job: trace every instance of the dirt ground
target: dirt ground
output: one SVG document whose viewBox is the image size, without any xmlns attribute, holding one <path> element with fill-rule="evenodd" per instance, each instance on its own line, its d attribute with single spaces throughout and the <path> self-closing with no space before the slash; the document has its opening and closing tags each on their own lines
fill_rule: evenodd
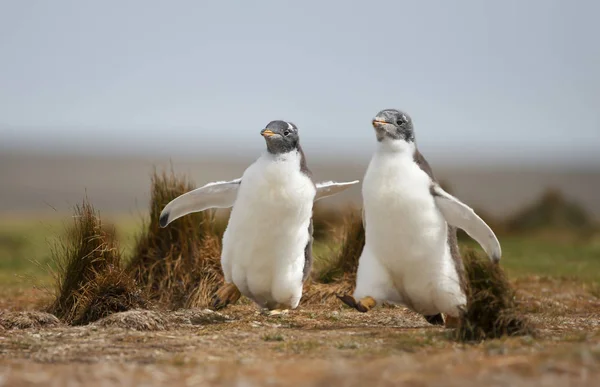
<svg viewBox="0 0 600 387">
<path fill-rule="evenodd" d="M 600 372 L 600 301 L 597 288 L 568 281 L 533 277 L 516 281 L 520 306 L 537 328 L 536 336 L 507 338 L 471 344 L 457 343 L 450 338 L 451 331 L 428 325 L 422 317 L 399 307 L 386 307 L 362 314 L 340 305 L 303 307 L 284 315 L 266 316 L 248 302 L 229 307 L 220 312 L 197 309 L 167 312 L 149 311 L 132 311 L 114 315 L 89 325 L 76 327 L 66 326 L 49 316 L 31 310 L 38 309 L 44 294 L 34 290 L 3 294 L 0 304 L 0 386 L 106 386 L 223 385 L 246 386 L 279 385 L 355 386 L 370 385 L 432 385 L 469 386 L 473 385 L 528 386 L 596 385 Z"/>
</svg>

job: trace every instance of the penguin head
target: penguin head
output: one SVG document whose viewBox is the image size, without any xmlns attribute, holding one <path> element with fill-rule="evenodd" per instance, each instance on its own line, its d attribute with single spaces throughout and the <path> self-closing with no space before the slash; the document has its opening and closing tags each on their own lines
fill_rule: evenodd
<svg viewBox="0 0 600 387">
<path fill-rule="evenodd" d="M 287 153 L 297 149 L 299 143 L 298 128 L 292 123 L 280 120 L 272 121 L 260 132 L 265 139 L 268 151 L 273 154 L 278 154 Z"/>
<path fill-rule="evenodd" d="M 401 111 L 394 109 L 386 109 L 379 112 L 372 121 L 372 124 L 376 132 L 376 137 L 379 142 L 388 141 L 395 141 L 414 142 L 415 138 L 412 121 L 409 115 Z"/>
</svg>

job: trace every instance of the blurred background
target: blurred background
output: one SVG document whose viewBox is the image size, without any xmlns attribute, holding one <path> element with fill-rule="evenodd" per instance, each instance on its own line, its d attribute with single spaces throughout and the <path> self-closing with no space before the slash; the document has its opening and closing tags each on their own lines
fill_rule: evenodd
<svg viewBox="0 0 600 387">
<path fill-rule="evenodd" d="M 532 0 L 528 1 L 372 1 L 367 3 L 264 1 L 257 2 L 137 1 L 58 1 L 0 2 L 0 235 L 0 249 L 14 250 L 16 235 L 26 235 L 21 243 L 28 246 L 53 231 L 51 219 L 66 219 L 85 195 L 104 216 L 116 219 L 138 219 L 148 213 L 151 171 L 172 168 L 200 185 L 214 180 L 237 178 L 265 147 L 259 132 L 270 120 L 283 119 L 297 123 L 309 164 L 317 179 L 362 179 L 376 141 L 369 121 L 381 108 L 405 109 L 414 119 L 418 146 L 448 189 L 482 213 L 487 221 L 523 214 L 537 205 L 564 207 L 554 218 L 589 225 L 600 218 L 600 47 L 599 2 L 591 1 Z M 327 201 L 327 206 L 361 202 L 359 187 Z M 17 233 L 18 223 L 44 230 L 39 233 Z M 537 224 L 546 224 L 549 218 L 538 215 Z"/>
<path fill-rule="evenodd" d="M 81 324 L 130 308 L 203 308 L 221 283 L 220 242 L 226 218 L 200 224 L 207 212 L 182 218 L 163 230 L 155 222 L 164 203 L 192 187 L 169 174 L 170 169 L 199 186 L 211 181 L 238 178 L 266 147 L 259 133 L 273 119 L 291 120 L 299 127 L 301 142 L 316 180 L 361 180 L 377 143 L 370 121 L 382 108 L 404 109 L 413 119 L 418 145 L 444 187 L 471 206 L 494 230 L 502 244 L 502 263 L 492 269 L 470 270 L 470 286 L 499 288 L 474 299 L 488 311 L 516 303 L 540 328 L 540 336 L 472 346 L 477 352 L 442 366 L 446 375 L 455 364 L 462 378 L 469 377 L 466 360 L 476 368 L 477 380 L 525 375 L 528 381 L 540 374 L 555 383 L 579 376 L 583 381 L 599 369 L 600 253 L 600 0 L 541 0 L 301 1 L 267 0 L 254 1 L 62 0 L 0 0 L 0 318 L 0 365 L 25 358 L 50 365 L 54 382 L 57 363 L 117 360 L 115 364 L 175 366 L 177 375 L 187 375 L 185 365 L 213 375 L 218 360 L 228 375 L 249 358 L 261 363 L 265 347 L 278 351 L 272 359 L 298 360 L 300 352 L 319 361 L 331 354 L 341 358 L 401 355 L 390 367 L 402 373 L 422 360 L 411 352 L 437 353 L 440 365 L 467 347 L 445 347 L 436 337 L 410 329 L 400 336 L 401 319 L 376 317 L 378 337 L 344 329 L 371 329 L 358 317 L 345 323 L 332 308 L 342 308 L 335 295 L 351 289 L 364 236 L 360 214 L 360 185 L 315 205 L 312 283 L 314 307 L 328 295 L 334 302 L 315 317 L 328 325 L 313 325 L 314 316 L 310 311 L 310 323 L 255 324 L 255 314 L 243 314 L 249 334 L 236 322 L 236 336 L 213 340 L 218 348 L 206 344 L 223 330 L 190 330 L 193 338 L 143 332 L 103 335 L 96 331 L 24 330 L 22 334 L 9 329 L 6 310 L 48 310 L 69 324 Z M 459 239 L 467 269 L 476 267 L 478 245 L 461 231 Z M 513 323 L 504 312 L 497 318 L 481 317 L 477 305 L 471 314 L 485 322 Z M 338 341 L 331 331 L 341 327 L 357 341 Z M 40 365 L 20 368 L 40 379 Z M 203 348 L 208 357 L 189 357 L 194 347 Z M 285 336 L 270 336 L 271 327 L 285 327 Z M 87 205 L 73 211 L 87 197 L 103 223 Z M 515 297 L 503 279 L 504 270 L 517 292 Z M 326 332 L 326 347 L 317 341 L 317 330 Z M 117 375 L 102 368 L 86 375 Z M 397 380 L 415 381 L 413 369 Z M 378 370 L 360 359 L 362 370 Z M 250 354 L 249 348 L 258 348 L 262 355 Z"/>
<path fill-rule="evenodd" d="M 265 147 L 258 131 L 274 118 L 296 122 L 311 168 L 319 179 L 361 179 L 376 144 L 369 120 L 382 108 L 405 109 L 414 119 L 418 144 L 438 175 L 464 200 L 497 216 L 516 211 L 552 186 L 583 205 L 595 217 L 600 216 L 600 132 L 600 52 L 597 2 L 544 0 L 489 2 L 473 1 L 374 1 L 369 3 L 260 1 L 252 3 L 132 1 L 83 2 L 58 0 L 25 2 L 9 1 L 0 3 L 0 214 L 13 216 L 69 213 L 86 193 L 101 212 L 122 214 L 146 211 L 152 167 L 167 168 L 189 175 L 198 186 L 212 180 L 238 177 Z M 360 199 L 359 188 L 335 201 Z"/>
</svg>

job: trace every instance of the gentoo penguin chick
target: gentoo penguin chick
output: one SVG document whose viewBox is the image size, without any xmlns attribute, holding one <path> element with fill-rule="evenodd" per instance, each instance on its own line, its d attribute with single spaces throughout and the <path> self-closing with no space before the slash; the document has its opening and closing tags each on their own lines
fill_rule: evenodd
<svg viewBox="0 0 600 387">
<path fill-rule="evenodd" d="M 174 220 L 187 214 L 211 208 L 224 208 L 233 207 L 222 242 L 221 264 L 226 284 L 213 297 L 213 307 L 220 308 L 237 301 L 242 293 L 261 307 L 269 310 L 294 309 L 298 306 L 302 294 L 303 284 L 309 275 L 312 263 L 312 213 L 314 201 L 343 191 L 359 181 L 341 183 L 329 182 L 314 184 L 305 156 L 299 142 L 298 128 L 292 123 L 281 121 L 272 121 L 260 132 L 266 142 L 266 151 L 246 169 L 241 178 L 232 181 L 211 183 L 180 196 L 167 204 L 160 216 L 160 227 L 165 227 Z"/>
<path fill-rule="evenodd" d="M 432 324 L 444 324 L 442 313 L 455 323 L 466 306 L 464 269 L 456 238 L 456 227 L 461 228 L 480 244 L 492 261 L 499 262 L 501 255 L 501 247 L 493 231 L 472 209 L 442 189 L 437 182 L 428 163 L 417 148 L 411 119 L 407 114 L 397 110 L 390 109 L 379 112 L 372 122 L 378 143 L 363 180 L 363 220 L 365 228 L 365 244 L 359 260 L 354 296 L 346 295 L 340 297 L 341 301 L 363 313 L 385 301 L 404 305 L 415 312 L 422 314 Z"/>
</svg>

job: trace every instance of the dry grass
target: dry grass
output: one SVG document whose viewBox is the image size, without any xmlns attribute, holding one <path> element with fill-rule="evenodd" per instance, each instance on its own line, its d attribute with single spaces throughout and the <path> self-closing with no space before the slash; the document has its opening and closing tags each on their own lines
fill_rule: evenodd
<svg viewBox="0 0 600 387">
<path fill-rule="evenodd" d="M 166 317 L 160 313 L 161 312 L 145 310 L 131 310 L 126 312 L 116 313 L 106 317 L 94 323 L 95 326 L 104 327 L 115 327 L 139 331 L 160 331 L 168 329 L 169 323 Z"/>
<path fill-rule="evenodd" d="M 53 315 L 48 313 L 35 311 L 24 311 L 20 312 L 6 311 L 0 311 L 0 329 L 23 329 L 47 327 L 57 326 L 60 325 L 60 321 Z"/>
<path fill-rule="evenodd" d="M 314 305 L 300 308 L 286 315 L 269 316 L 259 313 L 253 305 L 233 305 L 227 309 L 228 318 L 217 313 L 200 310 L 141 312 L 157 324 L 138 325 L 145 317 L 138 318 L 136 311 L 115 314 L 108 318 L 112 323 L 98 322 L 81 327 L 58 326 L 0 331 L 0 372 L 8 385 L 30 385 L 34 376 L 38 385 L 244 385 L 449 385 L 463 386 L 490 385 L 593 385 L 600 375 L 600 326 L 597 319 L 599 303 L 582 284 L 531 278 L 519 286 L 518 302 L 533 302 L 548 305 L 548 309 L 532 315 L 541 329 L 536 337 L 507 337 L 474 344 L 461 343 L 448 339 L 448 330 L 429 324 L 419 315 L 402 308 L 382 308 L 363 314 L 349 309 Z M 533 300 L 523 299 L 522 290 L 532 294 Z M 560 303 L 568 307 L 555 307 Z"/>
<path fill-rule="evenodd" d="M 154 175 L 151 220 L 139 239 L 134 259 L 125 271 L 112 233 L 105 228 L 88 202 L 77 208 L 73 228 L 55 255 L 59 263 L 57 294 L 50 310 L 70 325 L 96 321 L 83 327 L 64 326 L 54 315 L 40 312 L 0 311 L 0 385 L 30 385 L 33 379 L 44 385 L 103 385 L 108 383 L 160 385 L 171 384 L 266 384 L 357 385 L 378 384 L 529 385 L 534 384 L 555 385 L 594 384 L 600 375 L 600 306 L 598 286 L 532 276 L 516 284 L 516 293 L 501 268 L 470 250 L 463 253 L 468 284 L 468 308 L 458 329 L 452 332 L 427 324 L 421 316 L 402 307 L 382 308 L 363 314 L 341 306 L 334 294 L 351 292 L 365 235 L 359 210 L 348 211 L 330 234 L 331 214 L 319 215 L 323 241 L 334 235 L 329 256 L 319 256 L 312 282 L 306 287 L 302 306 L 286 315 L 269 316 L 259 313 L 254 305 L 242 303 L 228 307 L 227 315 L 191 306 L 205 305 L 222 281 L 219 259 L 223 224 L 210 213 L 188 215 L 164 229 L 157 228 L 158 213 L 169 200 L 193 187 L 172 174 Z M 147 311 L 147 294 L 162 308 Z M 21 302 L 11 297 L 10 309 L 14 303 L 32 303 L 32 297 L 25 293 Z M 527 334 L 535 337 L 501 337 Z M 487 341 L 473 345 L 469 341 Z"/>
<path fill-rule="evenodd" d="M 337 255 L 332 251 L 331 258 L 321 257 L 321 265 L 313 276 L 313 280 L 307 284 L 302 301 L 304 305 L 313 303 L 320 304 L 340 301 L 336 299 L 336 294 L 346 294 L 352 292 L 354 287 L 358 265 L 358 261 L 365 242 L 365 238 L 361 212 L 355 208 L 349 208 L 343 215 L 341 235 L 339 243 L 341 247 Z"/>
<path fill-rule="evenodd" d="M 122 260 L 115 238 L 114 227 L 103 227 L 98 215 L 87 201 L 76 208 L 73 226 L 54 254 L 57 267 L 57 288 L 55 300 L 47 310 L 66 323 L 80 325 L 99 320 L 112 314 L 142 308 L 148 308 L 150 304 L 167 309 L 186 307 L 206 306 L 217 289 L 223 282 L 220 265 L 221 238 L 224 228 L 224 222 L 215 220 L 214 213 L 191 214 L 176 221 L 164 230 L 158 226 L 159 213 L 167 202 L 194 188 L 184 179 L 168 173 L 159 174 L 155 172 L 152 178 L 151 218 L 144 232 L 138 239 L 134 256 L 127 268 L 123 267 Z"/>
<path fill-rule="evenodd" d="M 100 327 L 113 327 L 138 331 L 162 331 L 184 326 L 201 326 L 229 322 L 230 318 L 218 312 L 206 309 L 184 309 L 173 311 L 142 310 L 140 309 L 113 314 L 100 320 L 95 322 L 94 325 Z"/>
<path fill-rule="evenodd" d="M 344 217 L 342 212 L 338 209 L 334 209 L 318 202 L 313 206 L 313 237 L 315 241 L 326 241 L 343 225 Z"/>
<path fill-rule="evenodd" d="M 223 281 L 220 264 L 221 238 L 224 228 L 222 222 L 215 222 L 215 213 L 211 211 L 190 214 L 176 220 L 166 228 L 160 228 L 158 222 L 160 213 L 166 204 L 175 198 L 195 188 L 192 183 L 172 172 L 159 174 L 155 171 L 152 177 L 151 185 L 150 220 L 143 233 L 138 239 L 133 258 L 128 269 L 150 298 L 161 307 L 175 309 L 183 307 L 207 306 L 211 298 Z"/>
<path fill-rule="evenodd" d="M 459 327 L 456 331 L 456 339 L 463 341 L 480 340 L 505 336 L 532 334 L 534 330 L 517 309 L 514 300 L 514 291 L 500 266 L 492 263 L 486 258 L 479 257 L 474 251 L 469 250 L 463 256 L 467 286 L 468 309 L 461 320 Z M 353 291 L 358 265 L 358 261 L 365 242 L 365 234 L 360 211 L 351 208 L 345 215 L 340 251 L 325 265 L 314 276 L 315 281 L 307 285 L 302 300 L 303 305 L 335 303 L 340 301 L 336 300 L 335 294 L 348 294 Z"/>
<path fill-rule="evenodd" d="M 462 317 L 455 333 L 456 340 L 465 341 L 479 341 L 507 336 L 530 335 L 534 333 L 533 327 L 518 309 L 515 300 L 515 293 L 504 272 L 498 264 L 493 263 L 486 257 L 481 256 L 471 249 L 462 254 L 467 282 L 467 310 Z"/>
<path fill-rule="evenodd" d="M 343 216 L 341 236 L 339 241 L 340 249 L 337 254 L 332 254 L 331 258 L 321 257 L 325 262 L 320 271 L 315 274 L 315 281 L 326 284 L 337 282 L 343 280 L 354 281 L 358 267 L 358 263 L 365 241 L 365 234 L 360 210 L 353 208 L 349 208 L 345 213 L 341 214 Z"/>
<path fill-rule="evenodd" d="M 66 323 L 75 324 L 85 324 L 113 313 L 139 307 L 145 307 L 146 303 L 135 283 L 125 274 L 121 267 L 121 257 L 112 233 L 105 231 L 98 215 L 88 201 L 84 200 L 83 204 L 75 208 L 74 224 L 66 237 L 54 252 L 54 257 L 57 269 L 56 274 L 57 287 L 54 301 L 47 310 Z"/>
<path fill-rule="evenodd" d="M 98 216 L 87 202 L 76 209 L 75 225 L 67 242 L 63 243 L 59 261 L 59 290 L 50 311 L 67 323 L 79 325 L 102 319 L 114 313 L 149 307 L 148 300 L 161 309 L 172 309 L 206 307 L 223 282 L 220 264 L 221 240 L 227 217 L 217 218 L 212 211 L 190 214 L 175 221 L 163 230 L 158 223 L 160 212 L 169 201 L 193 189 L 193 184 L 171 172 L 155 172 L 152 177 L 150 209 L 150 219 L 136 245 L 133 258 L 125 271 L 122 267 L 121 260 L 114 238 L 114 233 L 103 228 Z M 534 331 L 516 310 L 513 291 L 500 267 L 480 258 L 474 252 L 467 252 L 464 257 L 468 286 L 468 306 L 455 338 L 464 341 L 480 340 L 508 335 L 530 334 Z M 338 305 L 336 295 L 352 293 L 355 281 L 358 261 L 365 242 L 365 235 L 361 211 L 352 207 L 343 212 L 318 209 L 315 214 L 315 222 L 321 239 L 336 234 L 339 249 L 331 248 L 328 256 L 318 256 L 311 280 L 306 284 L 301 305 Z M 106 324 L 127 324 L 133 316 L 142 316 L 141 312 L 134 312 L 106 320 Z M 153 323 L 141 321 L 136 329 L 150 329 Z M 555 198 L 553 203 L 561 201 Z"/>
<path fill-rule="evenodd" d="M 75 325 L 81 325 L 101 319 L 114 313 L 124 312 L 134 308 L 145 308 L 149 307 L 146 297 L 130 276 L 120 267 L 110 267 L 104 273 L 99 273 L 95 279 L 84 287 L 82 300 L 86 306 L 82 310 L 72 322 Z"/>
</svg>

